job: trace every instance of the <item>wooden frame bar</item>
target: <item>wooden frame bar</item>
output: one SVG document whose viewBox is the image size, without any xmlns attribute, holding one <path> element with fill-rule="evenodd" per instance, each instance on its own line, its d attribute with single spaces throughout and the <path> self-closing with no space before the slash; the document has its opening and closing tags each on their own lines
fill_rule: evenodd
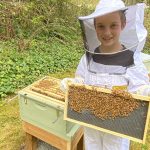
<svg viewBox="0 0 150 150">
<path fill-rule="evenodd" d="M 64 93 L 62 92 L 58 94 L 57 92 L 57 95 L 54 91 L 56 90 L 56 87 L 54 86 L 51 87 L 51 91 L 50 91 L 46 89 L 44 90 L 37 87 L 36 86 L 41 82 L 45 80 L 47 80 L 51 82 L 55 82 L 57 86 L 58 89 L 61 80 L 56 78 L 50 77 L 51 76 L 47 77 L 49 76 L 45 77 L 45 78 L 35 82 L 30 86 L 30 90 L 35 92 L 40 93 L 53 98 L 63 101 L 65 100 L 64 97 Z"/>
<path fill-rule="evenodd" d="M 126 135 L 119 133 L 106 129 L 95 126 L 91 124 L 85 123 L 74 119 L 68 118 L 67 112 L 68 108 L 68 89 L 69 91 L 68 87 L 67 90 L 65 98 L 65 102 L 64 115 L 64 119 L 71 122 L 88 127 L 101 131 L 111 134 L 125 138 L 127 138 L 134 141 L 141 143 L 143 143 L 144 144 L 146 139 L 146 135 L 147 133 L 148 127 L 150 116 L 150 97 L 134 94 L 131 94 L 134 99 L 138 99 L 139 100 L 148 102 L 148 110 L 146 118 L 145 128 L 143 138 L 143 140 L 136 138 Z M 96 89 L 98 91 L 106 93 L 111 93 L 112 91 L 108 89 L 98 87 L 94 87 L 95 90 Z M 79 86 L 83 86 L 83 84 L 77 84 L 79 83 L 72 84 L 74 83 L 70 84 L 69 82 L 68 86 L 70 85 Z M 84 85 L 84 87 L 90 90 L 92 90 L 93 88 L 92 86 Z"/>
<path fill-rule="evenodd" d="M 26 133 L 26 146 L 27 150 L 36 150 L 37 145 L 36 141 L 36 137 L 37 138 L 61 150 L 83 150 L 83 140 L 82 141 L 83 135 L 83 129 L 81 128 L 78 130 L 74 136 L 71 141 L 67 141 L 53 134 L 39 128 L 29 123 L 25 122 L 23 122 L 23 128 Z M 81 141 L 82 143 L 80 143 Z"/>
<path fill-rule="evenodd" d="M 54 80 L 59 83 L 60 83 L 61 80 L 53 77 L 47 76 L 44 77 L 40 79 L 41 80 L 36 81 L 30 85 L 21 90 L 21 91 L 25 91 L 38 96 L 41 97 L 46 98 L 44 99 L 49 99 L 53 101 L 58 102 L 62 104 L 64 104 L 64 102 L 62 98 L 62 96 L 56 94 L 51 92 L 46 91 L 44 92 L 43 90 L 43 93 L 47 94 L 48 96 L 45 95 L 37 92 L 36 91 L 32 91 L 32 88 L 38 90 L 40 89 L 38 88 L 34 88 L 34 85 L 36 85 L 43 80 L 48 79 L 46 80 L 51 80 L 49 79 Z M 65 93 L 64 96 L 65 97 Z M 65 98 L 63 99 L 65 100 Z"/>
</svg>

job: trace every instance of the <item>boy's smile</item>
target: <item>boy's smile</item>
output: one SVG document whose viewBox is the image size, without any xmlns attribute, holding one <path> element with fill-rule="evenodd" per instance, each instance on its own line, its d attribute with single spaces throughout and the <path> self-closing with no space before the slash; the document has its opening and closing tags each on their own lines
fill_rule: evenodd
<svg viewBox="0 0 150 150">
<path fill-rule="evenodd" d="M 119 51 L 121 49 L 121 45 L 119 41 L 119 37 L 122 30 L 124 26 L 121 19 L 119 12 L 114 12 L 103 16 L 97 17 L 95 20 L 95 27 L 97 35 L 98 38 L 101 43 L 101 45 L 100 46 L 102 51 L 106 53 L 115 52 Z"/>
</svg>

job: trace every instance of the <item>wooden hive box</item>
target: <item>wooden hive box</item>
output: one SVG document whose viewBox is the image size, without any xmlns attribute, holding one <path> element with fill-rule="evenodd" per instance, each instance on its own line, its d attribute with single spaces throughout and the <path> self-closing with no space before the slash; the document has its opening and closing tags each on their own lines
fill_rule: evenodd
<svg viewBox="0 0 150 150">
<path fill-rule="evenodd" d="M 33 125 L 53 134 L 62 138 L 66 140 L 70 141 L 76 132 L 80 127 L 80 126 L 74 123 L 66 121 L 63 119 L 64 109 L 64 102 L 65 100 L 64 95 L 59 89 L 60 80 L 55 78 L 49 77 L 49 76 L 41 79 L 35 82 L 18 93 L 19 96 L 20 114 L 22 120 Z"/>
<path fill-rule="evenodd" d="M 150 114 L 150 98 L 148 97 L 135 94 L 130 94 L 126 92 L 120 91 L 116 91 L 112 92 L 111 90 L 103 88 L 90 86 L 81 84 L 77 84 L 69 83 L 68 88 L 66 95 L 65 107 L 64 114 L 64 119 L 78 124 L 111 134 L 122 137 L 127 138 L 136 142 L 145 143 L 146 136 Z"/>
</svg>

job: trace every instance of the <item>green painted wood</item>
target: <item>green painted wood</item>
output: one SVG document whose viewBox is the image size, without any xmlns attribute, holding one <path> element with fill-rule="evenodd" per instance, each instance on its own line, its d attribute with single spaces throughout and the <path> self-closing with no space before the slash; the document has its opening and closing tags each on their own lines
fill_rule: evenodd
<svg viewBox="0 0 150 150">
<path fill-rule="evenodd" d="M 22 91 L 20 92 L 19 93 L 19 97 L 20 113 L 21 119 L 36 126 L 41 128 L 42 129 L 58 136 L 66 140 L 70 141 L 72 138 L 74 134 L 80 126 L 76 124 L 63 120 L 64 106 L 59 106 L 61 105 L 56 103 L 49 101 L 51 100 L 46 100 L 40 97 L 36 96 L 32 94 L 27 93 L 27 92 Z"/>
</svg>

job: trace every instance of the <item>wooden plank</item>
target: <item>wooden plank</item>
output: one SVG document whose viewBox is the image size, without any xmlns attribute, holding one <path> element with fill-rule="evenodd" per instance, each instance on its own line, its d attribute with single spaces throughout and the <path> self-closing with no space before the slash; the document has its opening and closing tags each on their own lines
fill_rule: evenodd
<svg viewBox="0 0 150 150">
<path fill-rule="evenodd" d="M 37 139 L 30 134 L 26 133 L 26 140 L 25 145 L 25 149 L 30 150 L 36 150 L 37 148 Z"/>
<path fill-rule="evenodd" d="M 143 141 L 143 143 L 145 143 L 148 129 L 150 117 L 150 102 L 149 104 L 147 116 L 145 127 Z"/>
<path fill-rule="evenodd" d="M 46 142 L 55 147 L 62 150 L 66 150 L 67 148 L 67 141 L 51 133 L 45 131 L 29 123 L 25 122 L 23 122 L 23 128 L 25 132 L 31 135 L 37 137 L 35 138 L 41 139 L 41 140 Z M 29 148 L 28 150 L 30 150 Z"/>
<path fill-rule="evenodd" d="M 32 143 L 33 147 L 33 150 L 37 150 L 37 138 L 33 137 L 32 136 L 32 141 L 33 145 Z"/>
<path fill-rule="evenodd" d="M 71 147 L 71 142 L 68 141 L 67 144 L 67 148 L 65 149 L 60 149 L 63 150 L 72 150 Z"/>
<path fill-rule="evenodd" d="M 79 142 L 83 135 L 83 128 L 81 126 L 75 134 L 72 140 L 71 146 L 72 144 L 72 150 L 77 149 L 77 146 Z"/>
<path fill-rule="evenodd" d="M 65 103 L 62 101 L 55 99 L 54 98 L 43 95 L 40 94 L 27 89 L 20 92 L 21 93 L 26 93 L 28 96 L 29 94 L 33 97 L 39 97 L 46 101 L 49 101 L 53 103 L 53 101 L 56 105 L 57 104 L 61 106 L 64 106 Z"/>
<path fill-rule="evenodd" d="M 26 149 L 29 150 L 33 150 L 32 145 L 32 135 L 31 135 L 27 133 L 26 134 L 26 143 L 25 141 L 26 145 Z"/>
<path fill-rule="evenodd" d="M 80 86 L 84 86 L 85 88 L 89 90 L 93 90 L 93 87 L 95 91 L 96 90 L 100 92 L 109 93 L 107 94 L 112 93 L 112 90 L 100 87 L 96 87 L 88 85 L 85 85 L 77 83 L 68 83 L 68 86 L 72 85 L 76 87 Z M 150 101 L 150 97 L 141 95 L 135 94 L 130 93 L 134 99 L 137 99 L 143 101 Z"/>
<path fill-rule="evenodd" d="M 55 99 L 62 100 L 60 101 L 65 101 L 64 96 L 56 94 L 46 90 L 44 91 L 45 90 L 40 90 L 40 89 L 35 87 L 31 87 L 31 91 L 38 93 L 42 95 L 46 94 L 44 95 L 50 97 L 51 97 Z"/>
<path fill-rule="evenodd" d="M 36 144 L 35 137 L 42 140 L 43 141 L 44 141 L 57 148 L 61 150 L 84 150 L 82 149 L 83 147 L 83 143 L 80 143 L 79 147 L 78 148 L 78 144 L 80 140 L 83 136 L 83 128 L 79 128 L 77 132 L 75 134 L 72 139 L 72 141 L 67 141 L 53 134 L 47 132 L 29 123 L 25 122 L 23 122 L 23 128 L 26 133 L 27 140 L 26 144 L 27 142 L 27 150 L 36 150 L 36 146 L 37 146 Z"/>
<path fill-rule="evenodd" d="M 77 150 L 85 150 L 84 143 L 84 133 L 83 135 L 79 141 L 77 145 Z"/>
<path fill-rule="evenodd" d="M 45 79 L 39 80 L 37 81 L 32 84 L 31 85 L 30 89 L 32 90 L 32 89 L 38 92 L 41 91 L 41 92 L 45 92 L 46 90 L 46 94 L 53 95 L 51 96 L 56 96 L 57 99 L 57 97 L 61 99 L 63 97 L 64 99 L 64 93 L 60 90 L 59 86 L 60 88 L 60 84 L 61 80 L 56 78 L 50 77 L 51 76 L 47 77 L 43 78 Z M 55 85 L 51 85 L 48 89 L 44 89 L 37 87 L 40 83 L 41 82 L 46 80 L 50 82 L 54 82 L 53 83 L 51 83 Z M 54 93 L 57 91 L 58 93 Z M 52 91 L 47 90 L 49 89 Z M 58 91 L 59 89 L 59 92 Z"/>
<path fill-rule="evenodd" d="M 96 130 L 97 130 L 111 134 L 115 135 L 120 137 L 127 138 L 136 142 L 143 143 L 143 140 L 142 140 L 135 138 L 134 138 L 130 136 L 119 133 L 106 129 L 95 126 L 87 123 L 82 122 L 72 119 L 68 118 L 65 116 L 64 115 L 64 120 L 66 120 L 80 125 L 95 129 Z"/>
<path fill-rule="evenodd" d="M 45 107 L 46 105 L 50 107 L 54 107 L 52 108 L 62 111 L 64 111 L 64 103 L 62 104 L 58 103 L 58 101 L 54 100 L 56 101 L 51 100 L 51 98 L 47 98 L 46 96 L 46 98 L 40 97 L 37 95 L 30 93 L 27 91 L 23 91 L 19 93 L 23 98 L 22 100 L 24 101 L 26 98 L 26 102 L 24 103 L 28 103 L 28 100 L 30 103 L 30 99 L 31 99 L 36 102 L 38 102 L 44 104 Z"/>
<path fill-rule="evenodd" d="M 36 81 L 30 85 L 19 91 L 18 93 L 21 93 L 26 91 L 33 94 L 34 95 L 38 95 L 36 96 L 42 97 L 48 99 L 49 97 L 51 101 L 52 100 L 62 104 L 64 104 L 64 100 L 63 102 L 62 97 L 56 94 L 52 93 L 52 94 L 54 98 L 50 97 L 47 96 L 33 91 L 29 89 L 33 88 L 31 87 L 34 85 L 45 79 L 57 80 L 55 81 L 59 82 L 62 80 L 53 77 L 47 76 L 44 77 L 40 79 L 41 80 Z M 65 93 L 64 96 L 65 97 Z M 63 99 L 65 100 L 65 98 Z"/>
</svg>

